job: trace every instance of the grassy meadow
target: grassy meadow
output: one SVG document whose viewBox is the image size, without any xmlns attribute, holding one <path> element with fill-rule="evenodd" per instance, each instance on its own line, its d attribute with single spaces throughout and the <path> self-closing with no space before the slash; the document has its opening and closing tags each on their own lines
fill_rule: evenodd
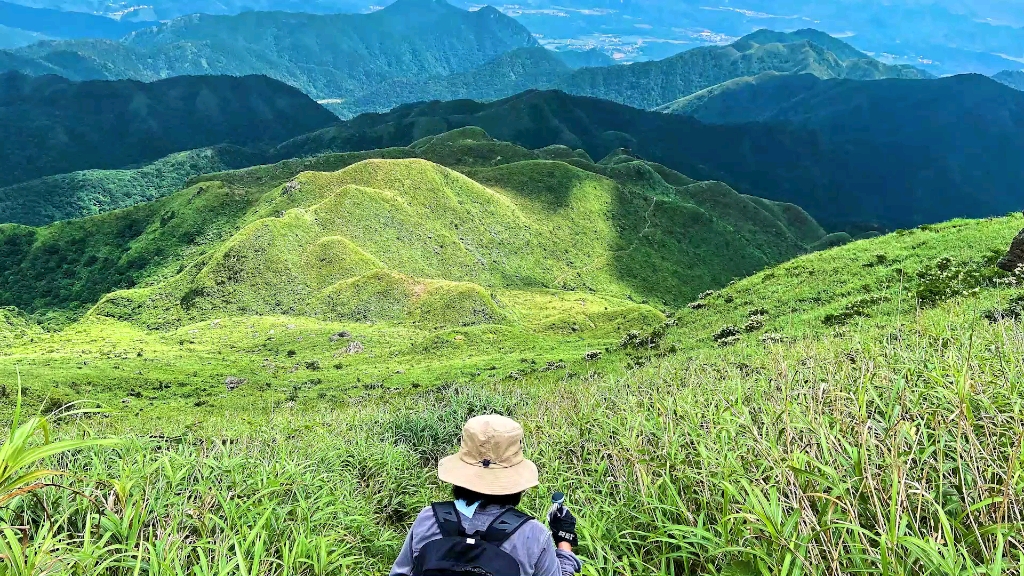
<svg viewBox="0 0 1024 576">
<path fill-rule="evenodd" d="M 188 245 L 172 266 L 134 288 L 105 296 L 78 318 L 53 328 L 34 310 L 0 310 L 0 375 L 6 407 L 13 407 L 20 373 L 26 406 L 45 407 L 55 440 L 117 438 L 117 445 L 83 447 L 42 458 L 0 458 L 0 574 L 215 575 L 381 574 L 387 571 L 418 509 L 446 493 L 433 474 L 438 458 L 454 450 L 464 419 L 487 411 L 508 414 L 526 426 L 528 454 L 541 468 L 542 485 L 524 500 L 525 510 L 540 515 L 552 490 L 564 490 L 579 519 L 585 575 L 1019 574 L 1024 560 L 1023 476 L 1024 290 L 1017 279 L 993 266 L 1024 222 L 1020 216 L 926 226 L 806 255 L 704 294 L 691 283 L 647 303 L 617 251 L 596 250 L 586 238 L 569 247 L 560 235 L 577 219 L 607 213 L 601 199 L 623 206 L 621 189 L 644 195 L 605 175 L 555 166 L 552 179 L 568 172 L 609 195 L 588 192 L 583 207 L 561 212 L 497 166 L 480 166 L 471 178 L 416 159 L 412 165 L 473 199 L 473 211 L 459 203 L 461 243 L 484 256 L 493 221 L 512 236 L 513 213 L 551 238 L 540 250 L 565 249 L 576 264 L 597 252 L 606 264 L 569 275 L 530 250 L 507 250 L 515 259 L 473 271 L 473 258 L 404 254 L 391 255 L 386 233 L 373 245 L 324 202 L 414 201 L 397 184 L 376 180 L 374 162 L 330 174 L 306 174 L 288 196 L 279 182 L 258 198 L 236 193 L 238 200 L 276 213 L 286 206 L 283 231 L 256 214 L 209 249 Z M 254 274 L 247 260 L 230 252 L 260 236 L 261 226 L 270 226 L 263 238 L 305 248 L 340 235 L 378 260 L 370 290 L 346 298 L 381 316 L 328 315 L 344 306 L 317 308 L 324 291 L 300 292 L 295 285 L 356 289 L 335 270 L 298 262 L 274 264 L 300 275 Z M 45 466 L 58 471 L 48 485 L 18 492 L 17 473 Z M 683 249 L 664 250 L 641 229 L 632 236 L 649 261 Z M 676 272 L 642 279 L 666 288 L 692 278 L 678 261 Z M 181 307 L 181 298 L 196 285 L 206 287 L 195 308 Z M 423 293 L 397 308 L 372 307 L 396 302 L 422 284 Z M 44 446 L 41 432 L 4 448 Z M 423 304 L 434 286 L 448 290 L 437 306 Z M 225 282 L 204 284 L 204 275 L 230 267 Z M 231 392 L 222 383 L 227 374 L 250 379 Z M 333 356 L 355 340 L 366 346 L 364 353 Z M 431 221 L 406 230 L 443 237 Z M 261 295 L 268 285 L 293 300 L 276 302 Z M 357 199 L 346 195 L 350 185 L 377 191 Z M 518 273 L 539 279 L 535 285 L 509 280 Z M 139 301 L 139 315 L 116 313 Z M 317 182 L 335 182 L 327 198 Z M 442 268 L 464 275 L 436 278 Z"/>
</svg>

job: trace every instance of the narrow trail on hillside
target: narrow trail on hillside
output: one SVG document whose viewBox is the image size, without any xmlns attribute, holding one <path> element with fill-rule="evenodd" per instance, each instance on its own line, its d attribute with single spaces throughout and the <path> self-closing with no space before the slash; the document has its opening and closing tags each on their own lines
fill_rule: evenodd
<svg viewBox="0 0 1024 576">
<path fill-rule="evenodd" d="M 556 279 L 555 284 L 556 287 L 561 287 L 566 277 L 575 274 L 582 274 L 595 268 L 597 268 L 601 260 L 606 261 L 602 264 L 607 266 L 607 260 L 612 257 L 628 254 L 636 248 L 640 241 L 652 226 L 651 215 L 656 205 L 657 197 L 654 197 L 650 206 L 645 214 L 646 223 L 644 228 L 638 235 L 636 239 L 628 249 L 612 252 L 606 256 L 596 258 L 590 263 L 584 267 L 566 272 Z"/>
</svg>

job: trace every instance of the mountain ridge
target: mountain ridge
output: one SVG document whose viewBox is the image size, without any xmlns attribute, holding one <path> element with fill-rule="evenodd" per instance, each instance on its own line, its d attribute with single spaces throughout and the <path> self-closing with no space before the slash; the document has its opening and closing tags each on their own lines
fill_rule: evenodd
<svg viewBox="0 0 1024 576">
<path fill-rule="evenodd" d="M 450 74 L 468 70 L 514 48 L 537 46 L 532 35 L 514 20 L 494 10 L 463 11 L 443 1 L 414 3 L 409 10 L 392 6 L 367 14 L 307 14 L 287 12 L 246 12 L 231 16 L 209 15 L 184 16 L 164 24 L 135 31 L 119 42 L 85 41 L 53 41 L 13 50 L 0 64 L 33 72 L 43 70 L 75 80 L 116 79 L 154 80 L 180 75 L 217 74 L 244 75 L 263 74 L 292 85 L 318 99 L 338 98 L 357 91 L 363 86 L 395 78 L 427 74 Z"/>
<path fill-rule="evenodd" d="M 0 305 L 14 305 L 29 313 L 64 310 L 80 315 L 101 301 L 91 314 L 122 319 L 142 327 L 179 326 L 221 314 L 286 314 L 301 309 L 320 310 L 316 294 L 346 278 L 376 286 L 407 286 L 399 276 L 478 284 L 495 289 L 549 289 L 597 293 L 624 299 L 670 301 L 680 305 L 711 286 L 807 251 L 825 232 L 798 207 L 744 197 L 721 183 L 694 181 L 661 166 L 616 153 L 597 163 L 563 146 L 532 150 L 494 140 L 478 128 L 467 128 L 419 140 L 412 147 L 320 156 L 199 177 L 173 195 L 125 209 L 39 228 L 0 224 Z M 374 291 L 346 285 L 353 302 L 366 301 Z M 75 277 L 61 280 L 54 275 L 73 266 Z M 301 282 L 285 290 L 293 272 L 302 275 Z M 281 242 L 301 242 L 302 249 L 286 250 Z M 709 251 L 709 246 L 731 246 L 727 252 Z M 487 310 L 491 296 L 476 301 Z M 449 169 L 430 160 L 453 164 Z M 453 221 L 437 216 L 439 209 Z"/>
<path fill-rule="evenodd" d="M 526 28 L 496 10 L 463 11 L 441 0 L 399 4 L 369 14 L 329 16 L 280 12 L 252 12 L 231 16 L 196 15 L 179 18 L 161 26 L 135 31 L 122 42 L 82 41 L 45 42 L 10 52 L 6 59 L 0 54 L 0 65 L 36 73 L 41 70 L 77 79 L 123 77 L 150 80 L 177 74 L 229 73 L 238 74 L 262 73 L 284 81 L 327 103 L 343 118 L 369 111 L 383 112 L 401 104 L 436 99 L 501 99 L 527 89 L 559 89 L 572 94 L 598 97 L 641 108 L 654 108 L 730 79 L 771 71 L 864 79 L 931 77 L 920 69 L 885 64 L 824 33 L 810 29 L 788 34 L 761 30 L 726 46 L 709 46 L 685 51 L 669 58 L 625 66 L 578 66 L 590 63 L 609 63 L 601 57 L 538 52 L 542 49 Z"/>
<path fill-rule="evenodd" d="M 94 168 L 119 168 L 155 160 L 173 152 L 221 144 L 264 147 L 333 123 L 338 119 L 303 93 L 283 83 L 265 77 L 181 76 L 146 84 L 135 80 L 74 82 L 57 76 L 28 76 L 12 72 L 0 74 L 0 149 L 3 167 L 0 184 L 8 185 L 36 178 Z"/>
<path fill-rule="evenodd" d="M 1024 179 L 1024 142 L 1015 126 L 1024 121 L 1020 116 L 1022 94 L 980 75 L 925 81 L 882 80 L 863 83 L 846 80 L 830 80 L 882 95 L 875 103 L 893 123 L 886 131 L 872 132 L 877 123 L 870 118 L 854 117 L 863 128 L 842 130 L 841 113 L 826 132 L 792 123 L 705 124 L 693 118 L 636 109 L 613 102 L 552 91 L 532 91 L 494 102 L 432 102 L 402 106 L 386 114 L 367 114 L 280 145 L 273 153 L 278 159 L 319 153 L 403 145 L 438 132 L 471 125 L 479 126 L 497 138 L 534 149 L 553 144 L 585 149 L 592 157 L 600 157 L 617 148 L 630 148 L 635 154 L 701 180 L 723 181 L 742 193 L 800 205 L 830 230 L 849 230 L 857 234 L 867 230 L 903 228 L 960 216 L 986 217 L 1021 209 L 1016 183 Z M 918 94 L 898 107 L 886 107 L 887 92 Z M 921 132 L 919 123 L 944 118 L 931 132 Z M 978 126 L 961 122 L 977 113 Z M 928 98 L 931 93 L 951 95 L 945 99 Z M 962 142 L 977 142 L 967 154 Z M 979 111 L 964 102 L 984 103 Z M 970 98 L 955 95 L 966 90 Z M 904 117 L 892 117 L 897 109 Z"/>
<path fill-rule="evenodd" d="M 1007 70 L 994 75 L 992 78 L 997 81 L 1013 88 L 1024 91 L 1024 70 Z"/>
</svg>

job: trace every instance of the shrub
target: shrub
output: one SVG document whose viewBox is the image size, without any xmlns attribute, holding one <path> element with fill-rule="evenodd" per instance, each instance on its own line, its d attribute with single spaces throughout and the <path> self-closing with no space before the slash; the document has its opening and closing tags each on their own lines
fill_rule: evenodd
<svg viewBox="0 0 1024 576">
<path fill-rule="evenodd" d="M 723 327 L 713 335 L 713 340 L 721 346 L 726 346 L 738 342 L 743 332 L 737 327 L 733 325 L 729 325 Z"/>
<path fill-rule="evenodd" d="M 871 309 L 879 304 L 884 300 L 882 296 L 876 295 L 872 295 L 860 298 L 848 304 L 838 312 L 828 314 L 823 317 L 822 323 L 827 326 L 840 326 L 846 324 L 856 318 L 870 316 Z"/>
<path fill-rule="evenodd" d="M 983 313 L 983 315 L 989 322 L 994 323 L 1005 321 L 1010 321 L 1015 322 L 1024 319 L 1024 293 L 1014 297 L 1004 306 L 994 308 Z"/>
<path fill-rule="evenodd" d="M 765 322 L 765 317 L 758 315 L 750 317 L 743 327 L 744 332 L 749 333 L 758 331 L 764 328 Z"/>
<path fill-rule="evenodd" d="M 1006 274 L 995 268 L 996 256 L 991 256 L 985 261 L 961 261 L 948 257 L 942 257 L 934 263 L 923 268 L 916 273 L 917 283 L 915 294 L 922 306 L 934 306 L 955 297 L 966 295 L 980 288 L 994 285 L 997 278 Z"/>
</svg>

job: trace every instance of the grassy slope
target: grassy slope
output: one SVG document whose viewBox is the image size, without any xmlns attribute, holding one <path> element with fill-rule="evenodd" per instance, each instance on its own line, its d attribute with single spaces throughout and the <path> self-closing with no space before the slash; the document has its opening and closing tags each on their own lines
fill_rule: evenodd
<svg viewBox="0 0 1024 576">
<path fill-rule="evenodd" d="M 4 302 L 32 313 L 88 307 L 109 291 L 134 285 L 150 285 L 181 271 L 199 255 L 209 253 L 245 226 L 294 207 L 309 208 L 332 183 L 319 184 L 284 195 L 282 186 L 304 171 L 335 172 L 367 158 L 423 158 L 459 169 L 493 188 L 502 189 L 527 207 L 550 204 L 547 214 L 557 216 L 556 206 L 570 198 L 574 186 L 599 185 L 608 194 L 606 177 L 619 183 L 613 198 L 605 197 L 607 215 L 597 215 L 590 206 L 589 217 L 611 219 L 616 230 L 606 233 L 608 251 L 602 265 L 627 267 L 616 274 L 636 299 L 683 302 L 693 295 L 799 253 L 825 234 L 799 208 L 740 196 L 722 184 L 698 183 L 665 168 L 622 156 L 617 166 L 595 164 L 563 146 L 534 151 L 491 140 L 481 130 L 469 128 L 418 142 L 412 147 L 320 156 L 198 178 L 189 188 L 161 200 L 111 214 L 40 228 L 0 227 L 0 260 L 5 271 L 0 289 Z M 629 268 L 629 263 L 658 255 L 678 254 L 679 260 L 658 270 L 651 267 Z M 736 248 L 730 259 L 709 250 L 701 235 L 709 235 Z M 593 261 L 580 257 L 566 268 L 592 267 Z M 553 289 L 564 271 L 542 277 Z M 453 279 L 475 280 L 468 271 Z M 683 262 L 686 274 L 671 277 Z M 419 274 L 424 269 L 407 267 L 406 273 Z M 593 221 L 580 221 L 576 226 L 590 226 Z M 572 163 L 547 164 L 545 159 Z M 576 281 L 567 273 L 564 282 Z M 597 200 L 584 195 L 582 202 Z"/>
<path fill-rule="evenodd" d="M 981 221 L 957 221 L 852 244 L 804 257 L 739 282 L 706 299 L 707 308 L 683 311 L 657 356 L 638 351 L 615 356 L 643 366 L 620 377 L 601 377 L 572 366 L 567 370 L 491 379 L 395 396 L 364 390 L 342 402 L 300 390 L 291 404 L 254 393 L 232 397 L 246 408 L 228 413 L 202 413 L 157 386 L 143 389 L 112 418 L 68 426 L 67 434 L 79 434 L 79 427 L 130 437 L 123 448 L 79 455 L 66 462 L 78 489 L 108 494 L 107 476 L 126 487 L 102 515 L 93 535 L 111 534 L 103 546 L 33 535 L 34 548 L 68 560 L 71 573 L 129 574 L 131 567 L 96 569 L 97 563 L 158 533 L 170 546 L 142 551 L 143 560 L 167 569 L 196 563 L 201 552 L 223 563 L 218 575 L 263 558 L 264 573 L 276 575 L 311 564 L 358 575 L 386 572 L 418 507 L 445 493 L 432 474 L 437 458 L 452 450 L 465 417 L 486 412 L 508 413 L 526 424 L 529 455 L 541 465 L 543 486 L 526 497 L 524 508 L 540 514 L 548 490 L 565 489 L 578 516 L 586 574 L 681 574 L 1015 573 L 1019 570 L 1022 479 L 1016 472 L 1023 416 L 1018 398 L 1024 382 L 1024 337 L 1015 322 L 989 323 L 982 313 L 1020 295 L 1020 287 L 996 283 L 991 251 L 1005 248 L 1024 220 L 1016 217 Z M 748 321 L 752 307 L 764 309 L 766 328 L 791 339 L 764 343 L 756 330 L 729 347 L 718 347 L 709 336 L 718 326 Z M 48 509 L 73 533 L 94 506 L 68 492 L 46 493 Z M 867 296 L 875 303 L 838 324 L 823 320 Z M 44 514 L 37 501 L 22 498 L 8 514 Z"/>
<path fill-rule="evenodd" d="M 318 157 L 206 176 L 176 194 L 132 208 L 40 228 L 0 226 L 3 303 L 16 305 L 58 331 L 19 346 L 6 368 L 18 363 L 65 398 L 99 395 L 109 399 L 153 388 L 152 398 L 190 403 L 215 397 L 227 375 L 250 378 L 254 390 L 273 398 L 288 393 L 280 382 L 340 398 L 363 386 L 404 387 L 542 369 L 546 363 L 581 359 L 586 351 L 614 346 L 629 330 L 650 331 L 665 321 L 661 311 L 679 308 L 700 293 L 806 251 L 816 225 L 797 208 L 752 200 L 718 183 L 698 183 L 665 168 L 620 155 L 596 164 L 564 146 L 532 151 L 492 140 L 479 129 L 466 129 L 417 142 L 413 147 Z M 461 173 L 413 156 L 465 163 Z M 349 354 L 349 344 L 361 342 L 364 353 Z"/>
</svg>

